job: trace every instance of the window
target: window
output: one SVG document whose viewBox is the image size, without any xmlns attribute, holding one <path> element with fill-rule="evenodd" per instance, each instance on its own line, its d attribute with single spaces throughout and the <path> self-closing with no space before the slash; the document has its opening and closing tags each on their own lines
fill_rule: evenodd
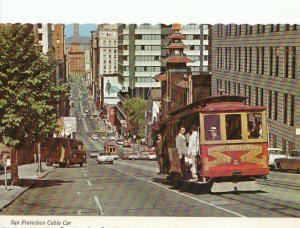
<svg viewBox="0 0 300 228">
<path fill-rule="evenodd" d="M 268 116 L 271 120 L 272 118 L 272 92 L 273 91 L 269 90 L 269 94 L 268 109 Z"/>
<path fill-rule="evenodd" d="M 273 32 L 274 30 L 274 25 L 272 23 L 270 26 L 270 32 Z"/>
<path fill-rule="evenodd" d="M 229 140 L 235 140 L 242 139 L 242 132 L 241 115 L 239 114 L 229 114 L 231 115 L 226 115 L 225 122 L 226 120 L 226 139 Z"/>
<path fill-rule="evenodd" d="M 252 71 L 252 47 L 250 47 L 249 50 L 249 73 L 253 72 Z"/>
<path fill-rule="evenodd" d="M 259 56 L 260 58 L 259 53 L 259 47 L 257 47 L 256 50 L 256 74 L 259 74 Z"/>
<path fill-rule="evenodd" d="M 275 65 L 276 63 L 275 68 L 275 76 L 277 76 L 278 78 L 279 74 L 279 56 L 280 55 L 276 54 Z"/>
<path fill-rule="evenodd" d="M 210 141 L 221 140 L 220 129 L 220 116 L 218 115 L 205 115 L 204 118 L 204 123 L 205 139 L 206 141 Z"/>
<path fill-rule="evenodd" d="M 234 51 L 234 71 L 238 70 L 237 69 L 237 49 L 235 46 Z"/>
<path fill-rule="evenodd" d="M 247 133 L 248 139 L 254 139 L 263 138 L 264 133 L 263 135 L 262 121 L 262 117 L 261 113 L 248 113 L 247 116 Z"/>
<path fill-rule="evenodd" d="M 251 86 L 248 86 L 248 105 L 251 106 L 251 97 L 252 99 L 251 94 Z"/>
<path fill-rule="evenodd" d="M 295 101 L 294 97 L 296 96 L 292 95 L 291 96 L 291 107 L 290 122 L 290 126 L 292 126 L 293 128 L 294 124 L 294 112 L 295 106 L 294 108 L 295 104 L 295 103 L 294 99 Z"/>
<path fill-rule="evenodd" d="M 294 79 L 295 79 L 296 75 L 296 47 L 292 47 L 292 63 L 291 67 L 292 69 L 292 73 L 291 78 Z"/>
<path fill-rule="evenodd" d="M 269 75 L 272 76 L 273 74 L 273 47 L 270 47 L 269 50 L 270 54 L 269 61 Z"/>
<path fill-rule="evenodd" d="M 238 71 L 241 71 L 241 47 L 239 47 L 238 50 Z"/>
<path fill-rule="evenodd" d="M 255 105 L 258 106 L 258 99 L 259 101 L 258 96 L 258 90 L 259 90 L 257 86 L 255 89 Z"/>
<path fill-rule="evenodd" d="M 285 72 L 284 77 L 287 78 L 288 78 L 289 74 L 288 76 L 289 70 L 289 47 L 285 47 Z"/>
<path fill-rule="evenodd" d="M 276 27 L 276 32 L 279 32 L 280 30 L 280 24 L 277 24 Z"/>
<path fill-rule="evenodd" d="M 247 51 L 247 47 L 245 47 L 244 50 L 244 56 L 245 54 L 244 59 L 244 72 L 247 72 L 247 69 L 248 65 L 247 67 L 248 59 L 247 53 L 248 55 Z"/>
<path fill-rule="evenodd" d="M 264 47 L 261 47 L 261 73 L 263 76 L 264 72 Z"/>
<path fill-rule="evenodd" d="M 277 120 L 277 116 L 278 104 L 278 92 L 276 91 L 274 95 L 275 95 L 275 105 L 274 110 L 275 108 L 274 115 L 274 120 Z"/>
<path fill-rule="evenodd" d="M 288 119 L 287 117 L 288 113 L 287 115 L 288 109 L 288 94 L 284 94 L 284 102 L 283 106 L 284 104 L 283 111 L 284 112 L 283 115 L 284 113 L 283 118 L 283 123 L 286 124 L 287 124 L 287 119 Z"/>
</svg>

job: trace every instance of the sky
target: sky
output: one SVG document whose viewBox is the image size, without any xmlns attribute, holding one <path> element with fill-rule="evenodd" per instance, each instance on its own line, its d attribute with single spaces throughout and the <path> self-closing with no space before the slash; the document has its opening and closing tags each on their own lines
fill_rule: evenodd
<svg viewBox="0 0 300 228">
<path fill-rule="evenodd" d="M 95 30 L 97 29 L 97 25 L 95 24 L 81 24 L 79 27 L 79 34 L 82 38 L 82 36 L 89 37 L 90 37 L 90 31 Z M 65 34 L 67 38 L 73 36 L 73 24 L 66 24 L 65 29 Z"/>
</svg>

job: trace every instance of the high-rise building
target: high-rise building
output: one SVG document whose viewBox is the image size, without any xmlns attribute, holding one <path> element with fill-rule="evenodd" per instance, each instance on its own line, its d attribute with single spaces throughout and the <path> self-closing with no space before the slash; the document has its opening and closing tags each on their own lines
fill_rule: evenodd
<svg viewBox="0 0 300 228">
<path fill-rule="evenodd" d="M 52 44 L 54 48 L 55 52 L 55 59 L 59 61 L 64 61 L 65 55 L 65 49 L 64 45 L 65 43 L 64 34 L 64 30 L 65 26 L 62 24 L 56 24 L 52 25 Z"/>
<path fill-rule="evenodd" d="M 35 28 L 35 34 L 37 42 L 41 45 L 42 49 L 42 51 L 45 55 L 49 50 L 52 50 L 52 43 L 53 45 L 52 38 L 52 25 L 50 24 L 43 24 L 39 23 L 34 26 Z"/>
<path fill-rule="evenodd" d="M 250 105 L 261 105 L 266 106 L 267 111 L 269 134 L 269 146 L 280 148 L 287 152 L 293 149 L 300 149 L 300 81 L 299 64 L 297 64 L 297 58 L 299 58 L 300 40 L 298 39 L 300 35 L 300 29 L 299 25 L 279 24 L 272 24 L 264 25 L 260 24 L 252 25 L 244 24 L 240 25 L 232 24 L 226 25 L 218 24 L 213 26 L 213 40 L 212 51 L 213 49 L 212 72 L 213 76 L 212 83 L 212 93 L 217 94 L 221 89 L 231 94 L 240 94 L 248 97 L 247 103 Z"/>
<path fill-rule="evenodd" d="M 118 28 L 119 48 L 118 52 L 119 56 L 119 67 L 118 69 L 120 76 L 119 78 L 124 87 L 129 87 L 129 94 L 133 97 L 137 97 L 146 98 L 151 88 L 160 88 L 160 83 L 155 81 L 154 76 L 158 74 L 161 70 L 161 32 L 162 24 L 155 25 L 145 24 L 139 25 L 132 24 L 128 25 L 119 25 Z"/>
<path fill-rule="evenodd" d="M 194 62 L 186 64 L 191 68 L 192 73 L 199 74 L 203 72 L 207 72 L 207 73 L 211 71 L 210 66 L 211 45 L 210 41 L 211 29 L 211 25 L 203 24 L 188 24 L 186 25 L 182 25 L 180 31 L 186 38 L 182 41 L 188 47 L 184 50 L 184 54 Z"/>
</svg>

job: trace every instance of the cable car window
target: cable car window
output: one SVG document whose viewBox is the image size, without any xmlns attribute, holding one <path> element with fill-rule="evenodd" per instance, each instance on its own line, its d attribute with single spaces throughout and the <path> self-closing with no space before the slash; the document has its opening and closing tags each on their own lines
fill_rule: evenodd
<svg viewBox="0 0 300 228">
<path fill-rule="evenodd" d="M 218 115 L 205 115 L 204 117 L 204 121 L 205 139 L 206 141 L 210 141 L 221 140 L 220 127 L 220 116 Z"/>
<path fill-rule="evenodd" d="M 242 139 L 242 129 L 241 118 L 241 114 L 229 114 L 231 115 L 226 115 L 226 119 L 225 117 L 226 123 L 226 136 L 227 140 L 237 140 Z"/>
<path fill-rule="evenodd" d="M 248 139 L 256 139 L 263 138 L 262 118 L 262 114 L 260 113 L 248 113 L 247 116 L 247 121 L 248 131 L 247 129 L 248 135 Z"/>
</svg>

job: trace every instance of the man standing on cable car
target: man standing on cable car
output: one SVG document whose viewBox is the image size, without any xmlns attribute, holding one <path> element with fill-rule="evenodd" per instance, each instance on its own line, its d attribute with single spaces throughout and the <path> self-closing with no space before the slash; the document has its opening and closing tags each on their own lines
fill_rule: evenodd
<svg viewBox="0 0 300 228">
<path fill-rule="evenodd" d="M 191 131 L 192 133 L 189 139 L 188 152 L 189 159 L 191 160 L 190 165 L 191 165 L 190 170 L 191 170 L 192 178 L 190 181 L 196 181 L 198 180 L 197 173 L 197 166 L 196 161 L 197 161 L 196 157 L 198 152 L 199 144 L 199 137 L 197 131 L 197 127 L 194 125 L 191 126 Z"/>
<path fill-rule="evenodd" d="M 181 126 L 180 129 L 180 131 L 175 140 L 176 140 L 176 148 L 178 152 L 181 165 L 182 178 L 184 179 L 188 178 L 186 177 L 187 173 L 187 168 L 185 164 L 185 158 L 187 155 L 188 148 L 187 148 L 186 144 L 186 140 L 184 134 L 185 136 L 185 128 Z"/>
</svg>

